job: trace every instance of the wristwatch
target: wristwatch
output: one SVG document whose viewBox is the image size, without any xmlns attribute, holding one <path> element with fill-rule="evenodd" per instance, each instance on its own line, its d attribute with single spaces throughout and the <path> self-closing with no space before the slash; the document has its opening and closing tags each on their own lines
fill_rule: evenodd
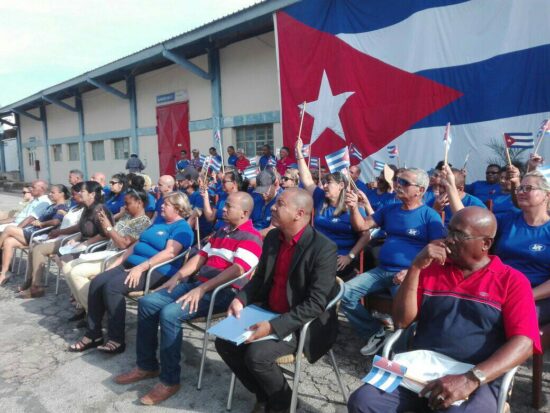
<svg viewBox="0 0 550 413">
<path fill-rule="evenodd" d="M 112 226 L 108 226 L 106 229 L 107 232 L 111 232 L 113 229 L 113 227 Z"/>
<path fill-rule="evenodd" d="M 486 383 L 487 379 L 486 375 L 485 374 L 482 370 L 475 368 L 474 368 L 469 371 L 479 383 L 480 387 L 481 386 Z"/>
<path fill-rule="evenodd" d="M 349 254 L 348 252 L 348 255 L 351 260 L 355 259 L 356 255 L 354 253 L 350 252 Z"/>
</svg>

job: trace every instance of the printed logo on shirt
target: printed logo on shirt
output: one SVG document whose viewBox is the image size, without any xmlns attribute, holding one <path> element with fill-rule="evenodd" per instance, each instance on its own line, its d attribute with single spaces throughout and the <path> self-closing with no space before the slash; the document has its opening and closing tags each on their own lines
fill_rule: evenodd
<svg viewBox="0 0 550 413">
<path fill-rule="evenodd" d="M 479 295 L 482 297 L 487 297 L 490 295 L 486 292 L 479 292 Z"/>
<path fill-rule="evenodd" d="M 546 246 L 542 244 L 532 244 L 529 246 L 529 250 L 535 252 L 541 252 L 545 250 L 546 248 Z"/>
<path fill-rule="evenodd" d="M 407 230 L 407 234 L 411 236 L 417 236 L 419 233 L 420 232 L 416 229 L 412 228 Z"/>
<path fill-rule="evenodd" d="M 158 236 L 161 236 L 165 234 L 165 231 L 161 231 L 163 230 L 159 231 L 156 233 Z"/>
<path fill-rule="evenodd" d="M 331 222 L 335 223 L 339 222 L 340 219 L 338 218 L 333 218 L 332 217 Z"/>
</svg>

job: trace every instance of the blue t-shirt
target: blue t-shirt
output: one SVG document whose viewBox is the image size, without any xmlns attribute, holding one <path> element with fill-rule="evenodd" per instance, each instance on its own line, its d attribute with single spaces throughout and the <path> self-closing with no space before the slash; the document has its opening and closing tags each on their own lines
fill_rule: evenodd
<svg viewBox="0 0 550 413">
<path fill-rule="evenodd" d="M 273 160 L 272 162 L 276 162 L 275 157 L 272 155 L 268 156 L 264 155 L 260 157 L 259 162 L 260 170 L 264 170 L 266 167 L 270 159 L 274 159 Z"/>
<path fill-rule="evenodd" d="M 198 208 L 202 211 L 204 207 L 204 202 L 203 198 L 198 190 L 190 194 L 186 193 L 190 202 L 192 209 Z M 201 214 L 199 221 L 199 229 L 201 238 L 205 237 L 211 233 L 212 231 L 213 224 L 205 218 L 204 214 Z"/>
<path fill-rule="evenodd" d="M 238 158 L 234 153 L 233 155 L 229 156 L 227 160 L 228 164 L 234 166 L 236 165 L 236 162 Z"/>
<path fill-rule="evenodd" d="M 334 216 L 335 207 L 328 206 L 323 210 L 325 198 L 325 192 L 321 189 L 316 187 L 313 194 L 315 212 L 314 223 L 315 228 L 334 242 L 336 243 L 338 250 L 338 255 L 347 255 L 356 243 L 360 234 L 354 231 L 351 225 L 350 214 L 346 211 L 338 216 Z M 360 207 L 361 216 L 365 217 L 367 213 Z"/>
<path fill-rule="evenodd" d="M 181 159 L 177 161 L 176 166 L 176 170 L 182 171 L 190 165 L 190 161 L 186 159 Z"/>
<path fill-rule="evenodd" d="M 147 204 L 145 207 L 145 212 L 155 212 L 156 208 L 156 200 L 154 196 L 150 193 L 147 193 Z"/>
<path fill-rule="evenodd" d="M 369 190 L 368 186 L 365 183 L 358 179 L 358 180 L 354 182 L 358 189 L 364 193 L 365 193 L 366 195 Z"/>
<path fill-rule="evenodd" d="M 379 258 L 381 268 L 386 271 L 398 272 L 409 267 L 416 256 L 429 242 L 445 237 L 445 231 L 440 216 L 430 207 L 423 205 L 413 210 L 404 210 L 400 204 L 394 204 L 383 207 L 372 216 L 377 225 L 387 233 L 387 238 L 380 251 Z"/>
<path fill-rule="evenodd" d="M 501 187 L 499 183 L 489 184 L 485 181 L 477 181 L 465 186 L 465 192 L 475 196 L 483 202 L 489 199 L 494 199 L 496 196 L 501 194 Z"/>
<path fill-rule="evenodd" d="M 105 203 L 105 207 L 113 214 L 117 214 L 120 210 L 123 206 L 124 208 L 125 203 L 124 199 L 126 194 L 125 192 L 121 192 L 118 194 L 111 193 L 110 197 L 108 199 Z"/>
<path fill-rule="evenodd" d="M 465 207 L 474 206 L 478 206 L 484 208 L 486 208 L 485 204 L 481 200 L 474 196 L 470 195 L 466 193 L 462 199 L 462 203 Z M 448 225 L 453 215 L 450 205 L 448 205 L 444 208 L 445 216 L 445 225 Z M 433 208 L 435 202 L 435 198 L 429 203 L 427 203 L 428 206 Z"/>
<path fill-rule="evenodd" d="M 162 213 L 162 206 L 164 202 L 163 196 L 161 194 L 160 196 L 156 201 L 155 207 L 156 217 L 154 223 L 153 221 L 153 225 L 163 223 L 165 222 L 163 217 L 162 216 L 161 211 Z"/>
<path fill-rule="evenodd" d="M 433 205 L 433 201 L 434 202 L 436 197 L 432 188 L 430 186 L 425 192 L 423 199 L 424 200 L 424 204 L 429 205 Z"/>
<path fill-rule="evenodd" d="M 498 217 L 501 215 L 506 214 L 510 212 L 520 212 L 520 209 L 514 206 L 512 199 L 512 195 L 503 193 L 493 198 L 493 206 L 492 210 L 493 214 Z"/>
<path fill-rule="evenodd" d="M 251 216 L 253 223 L 254 228 L 258 230 L 264 229 L 270 226 L 271 222 L 271 208 L 275 203 L 278 197 L 281 192 L 279 191 L 270 201 L 266 203 L 262 195 L 255 192 L 251 194 L 254 202 L 254 207 Z"/>
<path fill-rule="evenodd" d="M 139 265 L 165 249 L 168 241 L 173 240 L 181 244 L 183 249 L 182 251 L 188 248 L 193 243 L 194 234 L 186 220 L 181 219 L 171 224 L 164 223 L 154 224 L 148 228 L 141 234 L 139 239 L 135 246 L 132 254 L 127 258 L 127 262 L 135 266 Z M 176 273 L 183 266 L 183 258 L 158 268 L 157 271 L 168 277 Z"/>
<path fill-rule="evenodd" d="M 367 189 L 369 190 L 365 193 L 373 210 L 376 211 L 385 206 L 393 204 L 401 204 L 401 201 L 396 197 L 395 193 L 390 193 L 386 192 L 379 195 L 376 189 Z"/>
<path fill-rule="evenodd" d="M 534 287 L 550 279 L 550 222 L 540 226 L 534 227 L 527 224 L 523 218 L 523 214 L 520 210 L 519 212 L 511 212 L 497 217 L 498 223 L 496 241 L 494 251 L 504 263 L 523 273 L 529 280 L 532 286 Z"/>
<path fill-rule="evenodd" d="M 215 207 L 216 211 L 216 221 L 214 227 L 214 231 L 216 231 L 222 227 L 226 224 L 224 220 L 223 219 L 223 208 L 225 204 L 227 197 L 227 193 L 223 192 L 219 197 L 218 202 L 217 202 Z"/>
</svg>

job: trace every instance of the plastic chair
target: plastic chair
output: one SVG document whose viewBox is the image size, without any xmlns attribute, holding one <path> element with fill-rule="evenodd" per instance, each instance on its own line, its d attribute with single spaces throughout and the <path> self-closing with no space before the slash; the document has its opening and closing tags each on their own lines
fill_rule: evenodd
<svg viewBox="0 0 550 413">
<path fill-rule="evenodd" d="M 532 389 L 532 407 L 537 410 L 540 409 L 542 402 L 542 383 L 543 363 L 544 353 L 545 349 L 550 348 L 550 324 L 547 324 L 540 327 L 541 342 L 543 353 L 541 354 L 534 354 L 533 357 Z"/>
<path fill-rule="evenodd" d="M 197 385 L 197 390 L 201 390 L 203 376 L 209 337 L 210 335 L 207 331 L 211 326 L 213 320 L 223 318 L 226 314 L 226 312 L 213 314 L 216 296 L 222 289 L 235 283 L 236 281 L 247 277 L 254 273 L 256 267 L 254 267 L 249 270 L 238 277 L 216 287 L 212 293 L 208 313 L 206 317 L 199 317 L 185 321 L 185 323 L 195 330 L 199 331 L 203 333 L 203 341 L 202 352 Z M 204 329 L 195 323 L 206 322 Z"/>
<path fill-rule="evenodd" d="M 291 400 L 290 413 L 295 413 L 296 411 L 298 398 L 298 392 L 300 381 L 303 352 L 306 337 L 309 326 L 314 320 L 314 318 L 301 327 L 298 347 L 293 359 L 287 359 L 287 363 L 290 362 L 295 364 L 294 371 L 289 370 L 282 368 L 283 372 L 291 376 L 293 376 L 294 380 L 292 388 L 292 395 Z M 329 358 L 337 379 L 345 403 L 347 403 L 348 397 L 348 392 L 343 383 L 338 366 L 335 359 L 332 348 L 328 352 Z M 328 310 L 335 306 L 340 300 L 344 292 L 344 283 L 341 279 L 337 278 L 340 289 L 335 298 L 328 303 L 326 310 Z M 232 374 L 226 410 L 231 410 L 232 402 L 235 387 L 236 375 Z M 278 361 L 278 365 L 283 363 Z"/>
<path fill-rule="evenodd" d="M 507 408 L 507 400 L 511 391 L 511 386 L 515 375 L 519 366 L 517 366 L 504 374 L 499 392 L 496 413 L 504 413 L 509 411 L 509 405 Z M 412 323 L 407 329 L 397 329 L 392 335 L 387 338 L 383 349 L 382 356 L 388 359 L 392 359 L 392 349 L 398 340 L 404 333 L 413 334 L 416 328 L 416 323 Z"/>
</svg>

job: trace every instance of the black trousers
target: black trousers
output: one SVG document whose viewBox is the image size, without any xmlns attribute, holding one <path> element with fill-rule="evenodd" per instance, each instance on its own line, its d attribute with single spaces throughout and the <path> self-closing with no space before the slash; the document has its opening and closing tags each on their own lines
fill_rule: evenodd
<svg viewBox="0 0 550 413">
<path fill-rule="evenodd" d="M 90 284 L 88 296 L 88 332 L 85 334 L 90 338 L 94 339 L 102 337 L 102 320 L 106 311 L 108 312 L 108 338 L 121 344 L 125 342 L 125 326 L 126 304 L 125 297 L 129 292 L 136 291 L 143 291 L 145 288 L 146 272 L 142 273 L 138 286 L 134 288 L 129 288 L 124 282 L 129 273 L 125 270 L 132 267 L 122 264 L 95 277 Z M 154 270 L 151 276 L 150 288 L 152 289 L 162 284 L 167 278 L 161 273 Z"/>
<path fill-rule="evenodd" d="M 237 346 L 230 342 L 217 338 L 215 342 L 216 349 L 224 361 L 231 369 L 244 386 L 255 395 L 259 402 L 266 402 L 269 410 L 283 410 L 290 407 L 292 392 L 281 370 L 275 361 L 278 357 L 295 353 L 299 345 L 294 335 L 290 342 L 268 340 Z"/>
</svg>

